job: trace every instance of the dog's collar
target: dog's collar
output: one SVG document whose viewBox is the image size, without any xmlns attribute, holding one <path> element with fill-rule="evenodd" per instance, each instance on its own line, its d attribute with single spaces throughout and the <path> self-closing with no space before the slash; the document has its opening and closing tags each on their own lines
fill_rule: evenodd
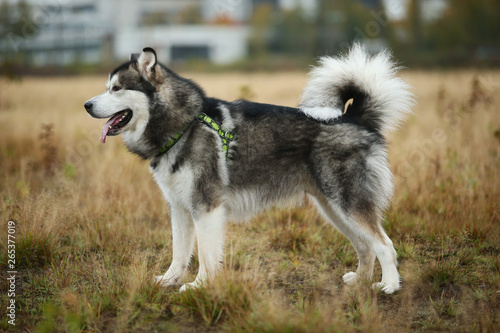
<svg viewBox="0 0 500 333">
<path fill-rule="evenodd" d="M 223 151 L 225 154 L 227 160 L 229 142 L 234 139 L 234 134 L 229 131 L 224 131 L 218 123 L 213 119 L 204 113 L 199 113 L 196 119 L 200 122 L 205 124 L 212 129 L 216 131 L 221 138 L 223 143 Z M 194 121 L 192 122 L 175 135 L 166 145 L 162 147 L 156 156 L 157 157 L 161 156 L 167 152 L 179 141 L 182 136 L 193 123 Z"/>
</svg>

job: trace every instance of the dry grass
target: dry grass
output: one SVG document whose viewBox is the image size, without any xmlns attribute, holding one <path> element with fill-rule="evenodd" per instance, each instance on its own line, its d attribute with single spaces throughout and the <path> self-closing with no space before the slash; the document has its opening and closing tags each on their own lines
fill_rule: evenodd
<svg viewBox="0 0 500 333">
<path fill-rule="evenodd" d="M 1 272 L 5 273 L 7 220 L 17 221 L 17 329 L 23 331 L 60 332 L 239 331 L 268 332 L 425 331 L 492 332 L 500 330 L 500 130 L 500 72 L 457 71 L 453 72 L 403 72 L 413 86 L 418 100 L 415 114 L 391 139 L 390 157 L 396 180 L 396 194 L 384 224 L 397 249 L 404 288 L 390 297 L 370 290 L 368 281 L 352 289 L 342 286 L 341 277 L 345 271 L 355 269 L 357 260 L 354 250 L 346 239 L 324 223 L 310 207 L 269 211 L 247 224 L 229 226 L 223 275 L 210 286 L 183 294 L 160 288 L 151 282 L 152 275 L 163 273 L 170 261 L 171 243 L 168 209 L 148 172 L 148 165 L 126 151 L 118 137 L 103 145 L 99 141 L 101 122 L 89 118 L 83 110 L 82 103 L 103 90 L 106 77 L 42 79 L 25 79 L 20 83 L 0 81 L 0 219 L 4 225 L 0 252 Z M 192 75 L 210 95 L 226 99 L 248 96 L 257 101 L 295 106 L 307 77 L 302 73 Z M 1 280 L 2 309 L 0 327 L 9 329 L 4 313 L 7 285 L 5 278 Z M 198 265 L 195 259 L 189 273 L 193 279 Z"/>
</svg>

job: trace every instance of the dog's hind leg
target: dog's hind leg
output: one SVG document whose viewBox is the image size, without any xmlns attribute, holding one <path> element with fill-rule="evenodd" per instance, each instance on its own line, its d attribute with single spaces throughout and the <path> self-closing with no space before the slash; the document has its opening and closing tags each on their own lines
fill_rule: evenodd
<svg viewBox="0 0 500 333">
<path fill-rule="evenodd" d="M 196 232 L 199 260 L 199 270 L 196 278 L 194 282 L 184 284 L 179 291 L 183 291 L 189 288 L 196 288 L 206 281 L 214 278 L 221 264 L 223 258 L 226 215 L 226 210 L 222 204 L 216 208 L 208 212 L 200 214 L 200 217 L 194 219 L 194 224 Z"/>
<path fill-rule="evenodd" d="M 337 206 L 321 196 L 314 196 L 315 203 L 329 222 L 333 225 L 349 239 L 353 245 L 358 255 L 359 260 L 357 272 L 348 272 L 343 277 L 344 282 L 349 285 L 356 283 L 361 278 L 372 278 L 375 258 L 378 258 L 382 268 L 382 283 L 373 284 L 375 288 L 380 288 L 387 293 L 392 293 L 400 288 L 400 280 L 397 268 L 396 254 L 391 241 L 379 225 L 370 225 L 367 223 L 363 223 L 363 217 L 359 216 L 348 216 Z"/>
<path fill-rule="evenodd" d="M 374 245 L 374 249 L 382 268 L 382 281 L 373 285 L 374 288 L 379 288 L 383 291 L 389 294 L 395 292 L 401 288 L 400 281 L 400 277 L 397 268 L 397 254 L 393 246 L 393 244 L 383 229 L 380 227 L 382 239 Z"/>
<path fill-rule="evenodd" d="M 190 213 L 185 209 L 179 205 L 174 204 L 170 206 L 172 230 L 173 250 L 172 262 L 168 270 L 164 275 L 156 276 L 155 278 L 157 282 L 164 286 L 175 285 L 182 279 L 186 272 L 193 252 L 195 236 L 194 224 L 191 217 Z"/>
<path fill-rule="evenodd" d="M 346 284 L 351 285 L 357 282 L 358 278 L 362 276 L 366 278 L 371 279 L 373 273 L 374 263 L 376 256 L 374 252 L 366 239 L 356 231 L 352 230 L 354 228 L 345 222 L 345 218 L 339 209 L 334 209 L 334 206 L 329 204 L 326 198 L 319 196 L 315 196 L 314 200 L 318 208 L 322 213 L 326 219 L 349 239 L 353 245 L 358 255 L 358 267 L 357 272 L 349 272 L 344 275 L 343 279 Z"/>
</svg>

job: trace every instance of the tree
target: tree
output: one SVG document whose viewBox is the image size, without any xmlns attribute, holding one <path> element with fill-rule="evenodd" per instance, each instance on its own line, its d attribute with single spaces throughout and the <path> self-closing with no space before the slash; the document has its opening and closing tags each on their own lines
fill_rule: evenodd
<svg viewBox="0 0 500 333">
<path fill-rule="evenodd" d="M 441 18 L 431 21 L 427 20 L 422 16 L 420 0 L 411 0 L 408 7 L 406 22 L 402 24 L 393 22 L 392 27 L 404 38 L 395 38 L 393 34 L 389 39 L 391 46 L 395 51 L 397 57 L 407 62 L 421 64 L 456 65 L 460 65 L 483 59 L 490 59 L 500 54 L 500 40 L 497 35 L 500 30 L 500 21 L 497 16 L 500 11 L 500 2 L 496 0 L 448 0 L 447 8 Z"/>
<path fill-rule="evenodd" d="M 413 49 L 420 50 L 422 46 L 422 20 L 421 9 L 419 0 L 410 0 L 409 3 L 407 12 L 410 36 L 411 45 Z"/>
<path fill-rule="evenodd" d="M 317 23 L 319 35 L 316 51 L 316 55 L 331 54 L 335 54 L 341 51 L 345 51 L 346 46 L 351 45 L 353 41 L 375 38 L 381 38 L 384 34 L 385 27 L 380 25 L 370 12 L 370 8 L 365 6 L 361 1 L 343 0 L 332 1 L 326 0 L 320 0 L 318 4 L 319 8 Z M 377 1 L 370 1 L 372 8 L 378 11 Z M 376 31 L 371 30 L 375 27 Z"/>
<path fill-rule="evenodd" d="M 301 57 L 310 57 L 314 54 L 317 37 L 318 36 L 316 27 L 314 23 L 306 19 L 306 15 L 303 9 L 299 7 L 294 9 L 282 12 L 279 21 L 274 25 L 273 30 L 272 47 L 275 51 Z"/>
<path fill-rule="evenodd" d="M 9 57 L 11 52 L 17 53 L 16 58 L 21 60 L 24 59 L 24 52 L 22 47 L 27 40 L 36 36 L 39 31 L 39 26 L 33 21 L 30 8 L 26 1 L 20 1 L 15 5 L 10 4 L 6 1 L 2 1 L 0 7 L 1 11 L 0 16 L 0 37 L 4 42 L 0 51 L 4 59 Z"/>
<path fill-rule="evenodd" d="M 6 0 L 3 0 L 0 5 L 0 38 L 4 38 L 8 33 L 11 29 L 11 15 L 10 6 Z"/>
<path fill-rule="evenodd" d="M 471 57 L 477 55 L 483 50 L 495 50 L 492 52 L 498 52 L 500 48 L 500 41 L 498 34 L 500 31 L 500 21 L 497 14 L 500 13 L 500 2 L 496 0 L 449 0 L 449 6 L 443 17 L 439 20 L 431 27 L 429 37 L 434 38 L 437 49 L 444 55 L 448 55 L 453 53 L 462 57 Z"/>
<path fill-rule="evenodd" d="M 250 52 L 254 55 L 260 57 L 265 56 L 269 53 L 270 35 L 271 28 L 273 23 L 274 11 L 273 7 L 269 4 L 259 4 L 255 9 L 250 19 L 251 35 L 249 40 Z"/>
</svg>

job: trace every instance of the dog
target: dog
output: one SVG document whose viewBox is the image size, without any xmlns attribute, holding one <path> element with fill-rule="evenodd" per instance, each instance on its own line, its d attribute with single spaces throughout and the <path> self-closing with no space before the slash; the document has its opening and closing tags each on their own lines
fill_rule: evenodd
<svg viewBox="0 0 500 333">
<path fill-rule="evenodd" d="M 393 194 L 393 182 L 387 155 L 387 135 L 411 112 L 413 97 L 406 82 L 395 75 L 399 69 L 388 51 L 371 54 L 361 44 L 354 44 L 347 53 L 336 57 L 327 56 L 320 58 L 318 66 L 312 68 L 298 108 L 257 103 L 244 100 L 230 102 L 208 97 L 196 83 L 181 76 L 158 62 L 156 51 L 148 47 L 139 54 L 132 54 L 129 61 L 119 66 L 110 74 L 105 92 L 87 101 L 83 106 L 93 118 L 109 118 L 103 127 L 101 141 L 105 142 L 107 137 L 122 134 L 124 142 L 131 152 L 150 162 L 150 170 L 170 207 L 173 244 L 172 262 L 166 273 L 155 278 L 162 286 L 181 285 L 197 240 L 199 269 L 194 282 L 183 284 L 180 291 L 197 287 L 213 279 L 221 265 L 224 251 L 225 226 L 227 221 L 245 220 L 271 206 L 296 203 L 308 196 L 325 218 L 351 241 L 359 257 L 357 271 L 343 274 L 343 281 L 350 286 L 363 278 L 372 278 L 376 257 L 381 264 L 382 280 L 372 286 L 390 294 L 401 288 L 396 252 L 391 241 L 381 226 L 381 220 Z"/>
</svg>

